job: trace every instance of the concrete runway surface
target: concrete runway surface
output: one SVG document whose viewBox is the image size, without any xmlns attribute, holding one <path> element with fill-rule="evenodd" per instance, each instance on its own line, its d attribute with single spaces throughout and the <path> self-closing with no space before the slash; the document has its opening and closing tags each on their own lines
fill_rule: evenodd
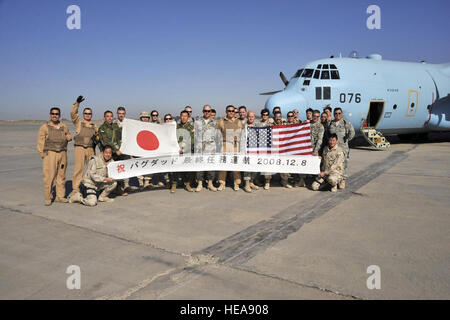
<svg viewBox="0 0 450 320">
<path fill-rule="evenodd" d="M 49 207 L 44 206 L 41 160 L 35 148 L 39 124 L 0 124 L 0 299 L 450 299 L 450 135 L 431 134 L 427 143 L 393 143 L 389 151 L 373 151 L 363 146 L 351 149 L 348 186 L 334 195 L 330 191 L 316 192 L 303 188 L 286 189 L 274 184 L 269 191 L 260 190 L 250 194 L 228 188 L 219 194 L 205 190 L 193 194 L 179 188 L 174 195 L 164 188 L 135 193 L 91 208 L 76 204 L 55 203 Z M 81 289 L 68 290 L 66 286 L 67 268 L 71 265 L 79 265 L 81 273 Z M 369 290 L 367 286 L 367 268 L 372 265 L 379 266 L 381 288 Z M 71 182 L 73 166 L 73 142 L 69 145 L 67 181 Z"/>
</svg>

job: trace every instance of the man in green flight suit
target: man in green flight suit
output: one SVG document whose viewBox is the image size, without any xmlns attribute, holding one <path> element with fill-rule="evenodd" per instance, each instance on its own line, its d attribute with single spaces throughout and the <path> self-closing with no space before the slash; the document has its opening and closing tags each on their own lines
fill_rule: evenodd
<svg viewBox="0 0 450 320">
<path fill-rule="evenodd" d="M 180 149 L 180 154 L 192 154 L 194 151 L 194 126 L 189 120 L 189 114 L 186 110 L 182 110 L 180 114 L 180 121 L 177 125 L 177 132 L 178 142 Z M 182 178 L 185 188 L 189 193 L 194 191 L 190 185 L 190 184 L 193 179 L 194 173 L 192 172 L 174 172 L 170 174 L 171 187 L 170 192 L 174 193 L 176 189 L 177 183 L 179 176 Z"/>
</svg>

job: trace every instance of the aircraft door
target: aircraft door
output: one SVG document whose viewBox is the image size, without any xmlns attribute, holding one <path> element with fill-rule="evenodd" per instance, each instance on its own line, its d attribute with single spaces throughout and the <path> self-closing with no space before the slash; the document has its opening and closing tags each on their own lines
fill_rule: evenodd
<svg viewBox="0 0 450 320">
<path fill-rule="evenodd" d="M 371 127 L 376 128 L 382 117 L 385 103 L 385 101 L 371 101 L 367 115 L 367 117 L 363 125 L 365 127 Z"/>
<path fill-rule="evenodd" d="M 418 103 L 418 92 L 415 90 L 409 90 L 408 93 L 408 105 L 406 115 L 406 117 L 414 117 L 417 111 Z"/>
</svg>

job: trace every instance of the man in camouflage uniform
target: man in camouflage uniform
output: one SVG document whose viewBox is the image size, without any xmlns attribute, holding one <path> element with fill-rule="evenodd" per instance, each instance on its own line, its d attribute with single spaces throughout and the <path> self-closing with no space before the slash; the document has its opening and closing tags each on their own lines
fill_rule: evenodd
<svg viewBox="0 0 450 320">
<path fill-rule="evenodd" d="M 183 110 L 180 114 L 180 123 L 177 124 L 177 132 L 178 142 L 180 149 L 180 154 L 189 154 L 193 153 L 194 149 L 194 127 L 189 121 L 189 115 L 187 111 Z M 192 179 L 193 173 L 191 172 L 174 172 L 170 173 L 171 187 L 170 192 L 173 193 L 176 191 L 177 182 L 180 175 L 186 189 L 189 193 L 195 191 L 191 188 L 190 183 Z"/>
<path fill-rule="evenodd" d="M 104 112 L 104 123 L 100 126 L 98 130 L 99 145 L 101 152 L 106 145 L 111 146 L 113 153 L 112 157 L 115 161 L 122 160 L 129 157 L 120 153 L 121 135 L 122 128 L 114 121 L 113 116 L 113 112 L 108 110 Z M 125 190 L 126 187 L 129 187 L 128 180 L 129 179 L 125 179 L 126 184 L 123 190 L 117 183 L 117 194 L 126 196 L 128 194 Z"/>
<path fill-rule="evenodd" d="M 219 138 L 217 128 L 217 122 L 211 118 L 211 110 L 212 110 L 210 105 L 205 105 L 203 108 L 203 117 L 195 121 L 194 128 L 195 129 L 194 150 L 196 154 L 206 153 L 207 154 L 215 154 L 218 150 L 218 142 Z M 198 184 L 195 190 L 196 192 L 200 192 L 203 187 L 203 179 L 205 175 L 208 181 L 208 189 L 215 192 L 217 189 L 213 184 L 215 173 L 214 171 L 210 171 L 206 172 L 202 171 L 198 171 L 196 175 L 196 179 Z"/>
<path fill-rule="evenodd" d="M 320 110 L 313 110 L 312 118 L 311 119 L 310 124 L 311 146 L 312 144 L 313 153 L 316 157 L 322 154 L 322 144 L 323 140 L 324 132 L 325 131 L 323 126 L 319 120 L 320 116 Z M 296 181 L 295 186 L 298 187 L 306 187 L 305 179 L 311 175 L 306 175 L 302 174 L 297 176 L 300 178 Z"/>
<path fill-rule="evenodd" d="M 329 125 L 331 122 L 332 121 L 328 121 L 328 115 L 326 112 L 322 112 L 321 114 L 320 121 L 324 129 L 324 131 L 321 148 L 319 152 L 319 155 L 322 155 L 324 147 L 328 145 L 329 134 L 328 129 Z"/>
<path fill-rule="evenodd" d="M 122 133 L 123 120 L 125 119 L 126 115 L 126 110 L 124 106 L 119 106 L 116 111 L 117 117 L 113 122 L 118 125 Z M 124 196 L 128 195 L 127 190 L 131 189 L 130 188 L 129 184 L 129 180 L 128 178 L 123 180 L 118 181 L 118 193 L 123 195 Z M 113 157 L 115 161 L 132 159 L 131 158 L 131 156 L 123 154 L 114 156 Z M 121 143 L 122 142 L 120 142 L 119 147 Z"/>
<path fill-rule="evenodd" d="M 112 146 L 104 146 L 102 153 L 98 155 L 92 156 L 88 163 L 86 171 L 84 173 L 82 182 L 86 189 L 87 197 L 81 200 L 81 203 L 88 206 L 93 206 L 97 205 L 97 192 L 102 191 L 98 198 L 98 201 L 103 202 L 110 202 L 115 201 L 107 196 L 117 187 L 117 183 L 113 178 L 109 178 L 107 168 L 108 164 L 115 161 L 112 158 Z"/>
<path fill-rule="evenodd" d="M 351 123 L 343 118 L 343 114 L 342 109 L 338 107 L 334 109 L 334 115 L 335 119 L 331 122 L 328 128 L 329 135 L 336 134 L 338 138 L 339 145 L 345 154 L 344 172 L 344 176 L 339 185 L 340 190 L 345 188 L 345 179 L 347 178 L 346 174 L 348 163 L 349 154 L 349 150 L 348 141 L 352 140 L 355 135 L 355 131 Z"/>
<path fill-rule="evenodd" d="M 291 184 L 290 186 L 288 179 L 289 181 L 290 174 L 288 173 L 280 173 L 281 182 L 280 180 L 280 182 L 283 187 L 289 188 L 293 188 Z M 275 112 L 274 121 L 275 121 L 274 125 L 283 125 L 288 123 L 282 117 L 282 116 L 281 112 L 277 111 Z"/>
<path fill-rule="evenodd" d="M 326 182 L 331 185 L 331 192 L 337 192 L 337 187 L 339 183 L 343 180 L 345 156 L 344 152 L 341 148 L 338 143 L 338 136 L 334 133 L 330 135 L 328 146 L 324 148 L 322 167 L 321 171 L 312 185 L 312 190 L 317 191 Z"/>
<path fill-rule="evenodd" d="M 67 203 L 68 201 L 65 197 L 65 176 L 67 165 L 67 145 L 70 140 L 71 142 L 71 136 L 67 127 L 64 123 L 60 122 L 60 110 L 57 106 L 50 109 L 50 121 L 42 125 L 39 130 L 37 142 L 37 149 L 41 158 L 43 159 L 43 171 L 44 189 L 45 205 L 48 206 L 52 204 L 52 185 L 56 177 L 56 195 L 55 202 Z"/>
<path fill-rule="evenodd" d="M 254 184 L 254 181 L 257 176 L 257 172 L 244 172 L 243 175 L 244 183 L 245 181 L 244 187 L 244 191 L 250 193 L 254 190 L 258 190 L 260 188 Z M 245 123 L 243 132 L 247 135 L 247 132 L 248 128 L 257 127 L 257 123 L 255 121 L 255 112 L 253 111 L 249 111 L 247 115 L 247 120 Z M 246 139 L 246 137 L 244 141 L 248 140 Z"/>
<path fill-rule="evenodd" d="M 311 129 L 311 142 L 313 150 L 314 155 L 318 156 L 321 149 L 324 135 L 325 129 L 322 124 L 319 120 L 320 116 L 320 111 L 318 110 L 314 110 L 313 115 L 313 117 L 310 125 Z"/>
<path fill-rule="evenodd" d="M 149 188 L 153 186 L 152 181 L 153 174 L 147 174 L 147 175 L 139 176 L 137 177 L 140 190 L 141 189 L 142 190 L 146 188 Z M 142 111 L 139 116 L 139 120 L 143 122 L 150 122 L 150 113 L 147 111 Z"/>
<path fill-rule="evenodd" d="M 235 117 L 235 107 L 229 104 L 226 108 L 226 116 L 222 119 L 218 121 L 217 126 L 219 131 L 221 135 L 222 143 L 222 152 L 227 153 L 238 153 L 242 145 L 241 143 L 243 126 L 241 121 Z M 225 188 L 227 171 L 220 171 L 218 179 L 219 183 L 218 191 L 221 191 Z M 233 171 L 234 183 L 234 190 L 237 191 L 239 190 L 239 186 L 241 182 L 241 175 L 239 171 Z"/>
<path fill-rule="evenodd" d="M 300 174 L 291 174 L 294 183 L 293 186 L 296 187 L 304 187 L 305 185 L 304 179 L 306 175 Z M 297 119 L 295 113 L 295 108 L 294 111 L 289 111 L 287 114 L 287 124 L 291 124 L 300 123 L 300 121 L 298 119 L 298 110 L 297 113 Z"/>
<path fill-rule="evenodd" d="M 269 113 L 270 113 L 268 109 L 265 109 L 261 110 L 261 117 L 260 121 L 254 126 L 261 127 L 265 127 L 272 126 L 273 124 L 273 122 L 269 121 L 274 119 L 269 118 Z M 270 182 L 272 175 L 271 173 L 263 172 L 260 174 L 263 175 L 265 179 L 264 190 L 269 190 L 270 186 Z"/>
<path fill-rule="evenodd" d="M 104 123 L 99 127 L 98 132 L 98 137 L 100 145 L 99 145 L 101 152 L 105 146 L 111 146 L 113 153 L 113 158 L 121 156 L 122 154 L 119 149 L 120 149 L 121 139 L 121 128 L 117 124 L 113 122 L 113 112 L 108 110 L 104 112 Z"/>
<path fill-rule="evenodd" d="M 74 155 L 74 169 L 72 183 L 73 190 L 69 197 L 69 202 L 78 202 L 82 197 L 79 186 L 81 182 L 84 169 L 85 166 L 89 160 L 95 153 L 95 149 L 94 140 L 98 129 L 95 124 L 91 121 L 92 117 L 92 108 L 84 108 L 83 113 L 83 120 L 80 120 L 78 112 L 80 104 L 84 100 L 83 96 L 79 96 L 74 104 L 72 105 L 71 118 L 76 130 L 76 135 L 74 139 L 75 150 Z"/>
</svg>

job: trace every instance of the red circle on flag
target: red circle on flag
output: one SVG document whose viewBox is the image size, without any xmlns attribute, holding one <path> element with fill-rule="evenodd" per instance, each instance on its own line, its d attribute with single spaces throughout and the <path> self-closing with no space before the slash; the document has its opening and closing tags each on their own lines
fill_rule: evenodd
<svg viewBox="0 0 450 320">
<path fill-rule="evenodd" d="M 136 139 L 137 143 L 142 149 L 150 151 L 158 149 L 159 145 L 159 141 L 155 134 L 151 132 L 146 130 L 141 130 L 137 135 Z"/>
</svg>

